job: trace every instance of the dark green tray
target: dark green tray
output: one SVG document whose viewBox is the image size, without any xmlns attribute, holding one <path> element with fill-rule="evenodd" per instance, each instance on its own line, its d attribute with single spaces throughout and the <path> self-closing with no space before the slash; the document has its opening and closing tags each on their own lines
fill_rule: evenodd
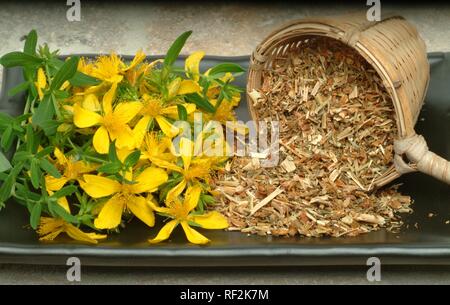
<svg viewBox="0 0 450 305">
<path fill-rule="evenodd" d="M 409 229 L 404 228 L 401 233 L 395 234 L 383 230 L 356 237 L 334 238 L 284 238 L 249 236 L 241 233 L 209 230 L 205 233 L 213 242 L 208 246 L 197 246 L 186 243 L 182 232 L 177 230 L 170 242 L 150 246 L 147 241 L 156 231 L 150 230 L 139 221 L 133 221 L 118 235 L 112 235 L 104 242 L 95 246 L 81 244 L 65 239 L 58 239 L 58 243 L 46 244 L 40 243 L 35 232 L 24 227 L 28 222 L 28 214 L 23 207 L 13 202 L 8 202 L 7 207 L 0 212 L 0 263 L 65 264 L 68 257 L 77 255 L 85 265 L 152 266 L 199 266 L 310 265 L 360 265 L 366 263 L 367 257 L 378 256 L 383 264 L 450 264 L 450 225 L 446 225 L 445 221 L 450 219 L 450 187 L 425 175 L 417 173 L 404 176 L 395 182 L 405 183 L 400 190 L 414 199 L 414 214 L 403 217 Z M 416 128 L 417 132 L 424 135 L 432 151 L 450 159 L 450 53 L 433 53 L 428 55 L 431 65 L 431 81 L 423 110 Z M 23 108 L 23 97 L 18 96 L 11 98 L 6 95 L 7 90 L 21 82 L 21 73 L 19 69 L 8 69 L 4 71 L 0 110 L 12 114 L 20 114 Z M 204 69 L 220 62 L 231 61 L 248 68 L 248 57 L 216 57 L 208 56 L 203 62 Z M 245 121 L 249 119 L 245 96 L 238 110 L 238 116 Z M 246 77 L 242 76 L 237 81 L 238 85 L 245 87 Z M 428 218 L 429 212 L 438 216 Z M 183 57 L 178 64 L 182 66 Z M 418 230 L 413 224 L 418 223 Z"/>
</svg>

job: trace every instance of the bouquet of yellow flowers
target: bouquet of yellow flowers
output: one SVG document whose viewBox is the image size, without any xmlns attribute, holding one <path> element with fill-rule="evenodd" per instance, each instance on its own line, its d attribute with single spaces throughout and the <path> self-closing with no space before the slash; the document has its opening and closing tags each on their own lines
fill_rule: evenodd
<svg viewBox="0 0 450 305">
<path fill-rule="evenodd" d="M 71 56 L 63 60 L 45 44 L 37 48 L 37 33 L 33 30 L 27 35 L 23 52 L 12 52 L 3 56 L 0 61 L 4 67 L 22 66 L 25 81 L 8 92 L 13 95 L 23 91 L 27 92 L 23 115 L 15 117 L 0 112 L 0 209 L 10 197 L 26 207 L 30 214 L 30 224 L 43 241 L 51 241 L 63 232 L 75 240 L 95 244 L 109 233 L 117 232 L 133 215 L 152 229 L 155 223 L 155 213 L 169 220 L 149 242 L 154 243 L 168 239 L 172 231 L 180 224 L 190 242 L 202 245 L 210 241 L 193 227 L 222 230 L 228 226 L 227 221 L 221 214 L 208 208 L 214 201 L 213 191 L 208 183 L 213 172 L 223 167 L 227 159 L 228 148 L 221 128 L 211 128 L 211 122 L 223 123 L 235 120 L 233 110 L 239 102 L 241 90 L 232 84 L 234 77 L 244 71 L 239 65 L 228 63 L 220 64 L 203 73 L 199 71 L 204 52 L 195 52 L 186 58 L 184 68 L 175 66 L 175 61 L 191 32 L 184 33 L 174 41 L 164 58 L 149 62 L 143 52 L 139 51 L 131 62 L 126 63 L 116 54 L 89 59 Z M 7 152 L 12 152 L 12 158 L 6 158 Z M 208 148 L 204 148 L 205 141 L 209 143 Z M 202 115 L 199 126 L 197 118 Z"/>
</svg>

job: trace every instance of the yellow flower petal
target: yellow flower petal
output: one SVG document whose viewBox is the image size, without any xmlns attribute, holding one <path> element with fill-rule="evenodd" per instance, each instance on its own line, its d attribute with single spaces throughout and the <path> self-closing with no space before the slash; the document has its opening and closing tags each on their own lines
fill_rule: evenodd
<svg viewBox="0 0 450 305">
<path fill-rule="evenodd" d="M 123 70 L 124 72 L 134 68 L 138 65 L 143 61 L 144 61 L 146 57 L 145 53 L 141 50 L 139 50 L 136 54 L 129 66 L 125 69 Z"/>
<path fill-rule="evenodd" d="M 107 91 L 103 97 L 102 104 L 104 113 L 107 114 L 112 112 L 112 105 L 113 101 L 115 98 L 117 87 L 117 82 L 113 82 L 115 83 L 112 83 L 111 88 Z"/>
<path fill-rule="evenodd" d="M 133 119 L 136 115 L 142 108 L 142 103 L 138 102 L 128 102 L 124 103 L 121 103 L 116 106 L 113 113 L 114 113 L 114 120 L 117 120 L 118 123 L 123 123 L 123 124 L 127 123 Z"/>
<path fill-rule="evenodd" d="M 86 88 L 84 92 L 78 94 L 80 95 L 84 95 L 96 93 L 102 89 L 107 83 L 103 82 L 101 84 L 94 86 L 90 86 Z"/>
<path fill-rule="evenodd" d="M 164 108 L 161 110 L 161 114 L 163 114 L 171 118 L 176 120 L 179 118 L 178 115 L 178 107 L 175 105 L 171 106 L 169 106 Z M 184 104 L 180 104 L 185 108 L 188 115 L 196 111 L 196 105 L 191 103 L 182 103 Z"/>
<path fill-rule="evenodd" d="M 47 191 L 57 191 L 61 189 L 65 184 L 68 180 L 67 177 L 61 176 L 63 177 L 57 178 L 56 178 L 50 175 L 46 175 L 45 178 L 46 187 Z"/>
<path fill-rule="evenodd" d="M 66 197 L 64 196 L 59 198 L 58 197 L 57 203 L 66 210 L 69 214 L 71 213 L 68 201 Z"/>
<path fill-rule="evenodd" d="M 197 215 L 190 217 L 190 220 L 202 226 L 202 228 L 209 229 L 224 229 L 228 227 L 228 221 L 223 215 L 216 211 L 212 211 L 201 215 Z"/>
<path fill-rule="evenodd" d="M 70 83 L 67 79 L 61 86 L 59 90 L 64 90 L 68 88 L 70 85 Z"/>
<path fill-rule="evenodd" d="M 36 86 L 38 91 L 39 99 L 42 100 L 44 95 L 43 90 L 41 89 L 45 89 L 47 84 L 47 81 L 45 73 L 43 69 L 44 68 L 39 68 L 37 72 L 37 79 Z"/>
<path fill-rule="evenodd" d="M 161 110 L 161 114 L 166 114 L 171 116 L 177 116 L 178 118 L 178 110 L 177 105 L 173 105 L 171 106 L 166 107 L 162 109 Z"/>
<path fill-rule="evenodd" d="M 58 229 L 45 235 L 43 235 L 38 239 L 41 241 L 53 241 L 57 236 L 63 232 L 63 229 L 61 228 Z"/>
<path fill-rule="evenodd" d="M 116 151 L 118 159 L 123 163 L 125 161 L 126 157 L 134 151 L 133 149 L 121 148 L 122 149 L 117 148 Z"/>
<path fill-rule="evenodd" d="M 152 239 L 148 240 L 151 243 L 158 243 L 162 241 L 167 240 L 170 236 L 175 227 L 178 225 L 178 221 L 176 220 L 171 220 L 163 226 L 156 237 Z"/>
<path fill-rule="evenodd" d="M 168 98 L 170 99 L 176 96 L 179 90 L 181 83 L 181 79 L 179 78 L 175 78 L 177 79 L 172 80 L 168 86 L 167 88 L 168 94 Z"/>
<path fill-rule="evenodd" d="M 187 76 L 189 76 L 196 81 L 198 81 L 199 77 L 199 70 L 200 62 L 204 56 L 206 54 L 202 51 L 196 51 L 187 57 L 185 61 L 185 69 L 187 72 Z"/>
<path fill-rule="evenodd" d="M 158 165 L 156 166 L 172 170 L 178 172 L 183 172 L 183 170 L 181 167 L 177 166 L 174 164 L 165 160 L 163 160 L 159 158 L 153 157 L 151 160 L 153 164 Z"/>
<path fill-rule="evenodd" d="M 125 201 L 123 199 L 120 195 L 115 195 L 107 201 L 101 210 L 98 216 L 94 222 L 94 226 L 99 229 L 111 229 L 115 228 L 120 224 L 123 211 L 125 205 Z"/>
<path fill-rule="evenodd" d="M 159 168 L 153 167 L 149 167 L 139 174 L 135 181 L 138 182 L 132 186 L 134 193 L 151 192 L 156 190 L 157 188 L 168 180 L 168 176 L 165 170 Z"/>
<path fill-rule="evenodd" d="M 147 203 L 150 205 L 151 209 L 157 212 L 168 214 L 170 214 L 172 210 L 170 208 L 164 207 L 159 206 L 157 202 L 156 202 L 151 194 L 148 194 L 147 199 Z"/>
<path fill-rule="evenodd" d="M 128 125 L 124 124 L 114 132 L 109 132 L 110 137 L 111 135 L 111 140 L 116 140 L 116 147 L 119 149 L 132 149 L 136 146 L 135 144 L 134 135 L 131 129 Z"/>
<path fill-rule="evenodd" d="M 68 162 L 67 158 L 65 156 L 61 151 L 59 148 L 55 147 L 54 152 L 54 154 L 59 164 L 64 165 L 66 165 Z"/>
<path fill-rule="evenodd" d="M 120 191 L 121 189 L 121 184 L 114 180 L 104 177 L 93 175 L 83 175 L 83 181 L 81 181 L 80 185 L 85 192 L 92 198 L 99 198 L 111 195 Z"/>
<path fill-rule="evenodd" d="M 78 228 L 74 226 L 71 224 L 67 224 L 64 226 L 66 234 L 75 240 L 89 243 L 93 244 L 97 244 L 98 242 L 97 240 L 90 237 L 90 235 L 82 231 Z"/>
<path fill-rule="evenodd" d="M 150 227 L 153 227 L 155 222 L 155 218 L 154 213 L 150 206 L 144 198 L 139 196 L 135 196 L 134 198 L 129 200 L 127 203 L 127 207 L 133 214 L 147 225 Z"/>
<path fill-rule="evenodd" d="M 105 127 L 101 126 L 102 127 L 98 128 L 94 135 L 93 140 L 93 145 L 96 151 L 101 154 L 105 154 L 108 153 L 109 149 L 109 137 L 108 132 Z"/>
<path fill-rule="evenodd" d="M 84 233 L 91 238 L 96 240 L 103 239 L 107 238 L 107 235 L 106 234 L 90 233 Z"/>
<path fill-rule="evenodd" d="M 101 111 L 101 106 L 97 97 L 95 94 L 89 94 L 87 95 L 86 95 L 82 103 L 82 106 L 83 108 L 93 112 L 97 112 Z"/>
<path fill-rule="evenodd" d="M 143 118 L 138 121 L 133 130 L 133 134 L 135 145 L 136 148 L 140 148 L 147 132 L 147 129 L 151 118 L 148 116 L 144 116 Z"/>
<path fill-rule="evenodd" d="M 40 88 L 45 88 L 47 84 L 47 81 L 45 73 L 43 68 L 42 67 L 38 69 L 37 74 L 37 82 Z"/>
<path fill-rule="evenodd" d="M 42 241 L 50 241 L 55 239 L 63 230 L 64 221 L 62 219 L 58 219 L 49 217 L 40 217 L 40 221 L 39 225 L 37 229 L 37 233 L 39 234 L 41 242 Z"/>
<path fill-rule="evenodd" d="M 199 92 L 201 92 L 201 88 L 197 82 L 190 80 L 183 80 L 180 85 L 178 90 L 177 95 L 181 95 Z"/>
<path fill-rule="evenodd" d="M 183 166 L 185 170 L 189 169 L 192 158 L 194 146 L 194 143 L 190 140 L 186 138 L 181 138 L 179 144 L 180 150 L 179 152 L 183 161 Z"/>
<path fill-rule="evenodd" d="M 87 163 L 83 161 L 77 161 L 75 162 L 74 163 L 75 168 L 76 167 L 79 174 L 82 174 L 91 172 L 98 168 L 100 166 L 97 164 L 91 163 Z"/>
<path fill-rule="evenodd" d="M 102 117 L 98 114 L 89 110 L 87 110 L 81 107 L 77 104 L 75 104 L 74 108 L 73 117 L 75 126 L 76 126 L 80 128 L 85 128 L 93 126 L 99 124 L 102 119 Z"/>
<path fill-rule="evenodd" d="M 186 181 L 184 178 L 183 180 L 168 192 L 166 198 L 166 202 L 170 202 L 168 203 L 175 201 L 176 198 L 182 193 L 186 186 Z"/>
<path fill-rule="evenodd" d="M 188 240 L 189 240 L 189 242 L 196 244 L 205 244 L 211 241 L 197 231 L 190 227 L 186 221 L 182 221 L 181 224 Z"/>
<path fill-rule="evenodd" d="M 155 117 L 155 118 L 159 126 L 165 135 L 166 135 L 171 138 L 175 137 L 180 131 L 179 128 L 178 128 L 173 125 L 164 117 L 160 115 L 159 115 Z"/>
<path fill-rule="evenodd" d="M 187 210 L 187 213 L 195 209 L 198 203 L 200 196 L 201 192 L 201 188 L 198 184 L 194 186 L 190 187 L 186 190 L 184 204 Z"/>
<path fill-rule="evenodd" d="M 185 107 L 187 114 L 191 114 L 191 113 L 195 112 L 196 108 L 196 105 L 191 103 L 183 103 L 185 104 L 181 104 Z"/>
</svg>

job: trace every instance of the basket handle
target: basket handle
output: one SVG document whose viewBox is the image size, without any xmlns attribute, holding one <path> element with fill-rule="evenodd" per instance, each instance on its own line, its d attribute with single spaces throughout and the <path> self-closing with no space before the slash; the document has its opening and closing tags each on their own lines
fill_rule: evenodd
<svg viewBox="0 0 450 305">
<path fill-rule="evenodd" d="M 394 162 L 396 168 L 399 173 L 402 174 L 415 171 L 419 171 L 426 174 L 434 177 L 450 185 L 450 162 L 430 151 L 423 136 L 415 134 L 414 135 L 406 138 L 395 141 L 394 146 L 395 153 Z M 408 164 L 403 158 L 404 155 L 413 165 Z"/>
</svg>

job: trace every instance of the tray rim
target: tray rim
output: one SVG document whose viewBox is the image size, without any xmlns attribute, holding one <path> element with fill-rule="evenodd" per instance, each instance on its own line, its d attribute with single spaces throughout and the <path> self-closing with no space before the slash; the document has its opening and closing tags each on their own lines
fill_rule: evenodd
<svg viewBox="0 0 450 305">
<path fill-rule="evenodd" d="M 380 258 L 383 264 L 390 265 L 418 264 L 433 265 L 450 265 L 450 245 L 431 243 L 413 243 L 405 245 L 390 245 L 356 244 L 348 246 L 344 245 L 316 245 L 312 246 L 302 245 L 276 245 L 272 248 L 265 245 L 255 245 L 239 247 L 216 248 L 179 246 L 167 248 L 118 248 L 103 246 L 90 247 L 82 244 L 47 245 L 43 246 L 37 245 L 24 246 L 23 244 L 0 242 L 0 263 L 58 265 L 65 264 L 68 257 L 75 256 L 79 257 L 85 265 L 106 266 L 168 266 L 176 267 L 199 266 L 284 266 L 317 265 L 356 265 L 365 264 L 367 258 L 375 256 Z M 226 61 L 248 61 L 251 55 L 230 56 L 206 55 L 204 59 Z M 429 52 L 428 58 L 436 61 L 429 63 L 432 64 L 450 54 L 450 52 Z M 60 55 L 61 59 L 71 56 L 95 57 L 104 53 L 78 53 L 67 55 Z M 5 96 L 4 87 L 6 74 L 4 71 L 0 96 Z M 151 55 L 146 57 L 152 59 L 162 58 L 164 55 Z M 133 58 L 133 55 L 119 55 L 127 60 Z M 178 57 L 183 60 L 188 56 L 183 54 Z"/>
</svg>

